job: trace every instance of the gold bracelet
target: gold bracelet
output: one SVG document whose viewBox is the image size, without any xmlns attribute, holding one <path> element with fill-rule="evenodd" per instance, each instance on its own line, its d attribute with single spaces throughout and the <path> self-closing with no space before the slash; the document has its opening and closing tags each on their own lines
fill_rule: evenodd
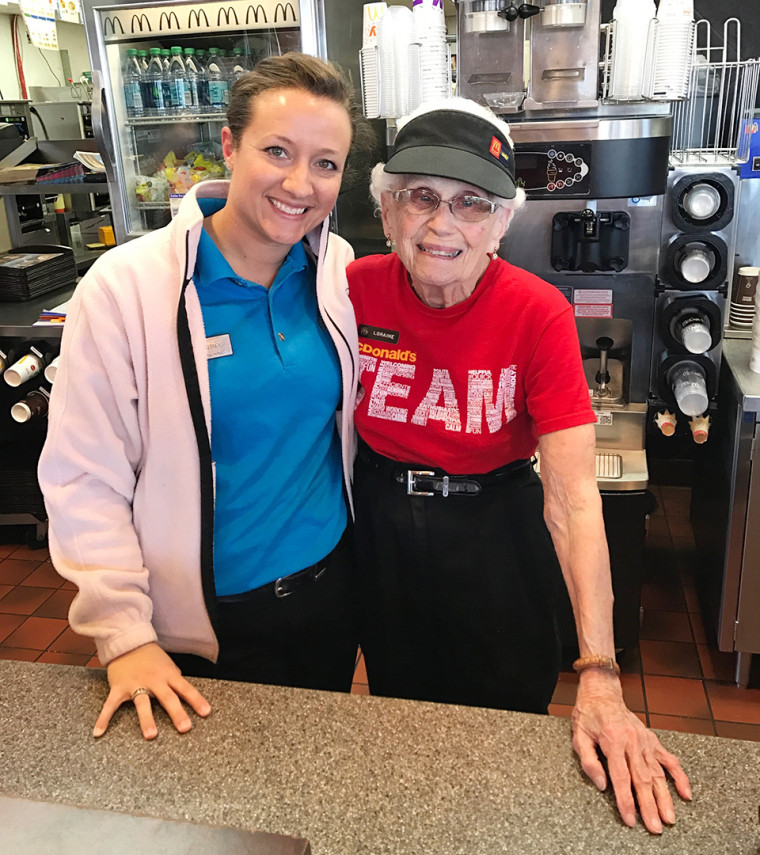
<svg viewBox="0 0 760 855">
<path fill-rule="evenodd" d="M 579 658 L 574 661 L 572 667 L 575 672 L 579 673 L 590 668 L 601 668 L 613 671 L 618 675 L 620 674 L 620 669 L 614 658 L 608 656 L 595 654 Z"/>
</svg>

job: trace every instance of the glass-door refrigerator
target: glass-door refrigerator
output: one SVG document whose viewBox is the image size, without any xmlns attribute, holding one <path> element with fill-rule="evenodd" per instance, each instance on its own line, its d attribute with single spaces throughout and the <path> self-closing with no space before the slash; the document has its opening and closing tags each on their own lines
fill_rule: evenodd
<svg viewBox="0 0 760 855">
<path fill-rule="evenodd" d="M 362 5 L 350 0 L 227 0 L 223 2 L 126 2 L 122 0 L 85 0 L 82 6 L 93 73 L 93 127 L 106 170 L 118 244 L 169 223 L 173 207 L 192 184 L 207 177 L 227 177 L 219 141 L 226 113 L 218 87 L 224 85 L 216 70 L 231 84 L 235 76 L 265 56 L 297 50 L 335 60 L 345 68 L 359 91 L 358 57 L 361 46 Z M 351 215 L 344 218 L 348 231 L 372 229 L 370 205 L 359 202 L 366 215 L 355 216 L 356 201 L 347 200 Z M 185 63 L 190 55 L 198 72 L 195 80 L 179 85 L 171 63 L 177 53 Z M 134 100 L 133 62 L 141 63 L 140 104 Z M 164 68 L 163 80 L 156 79 L 156 61 Z M 185 89 L 185 103 L 177 93 L 178 87 Z"/>
</svg>

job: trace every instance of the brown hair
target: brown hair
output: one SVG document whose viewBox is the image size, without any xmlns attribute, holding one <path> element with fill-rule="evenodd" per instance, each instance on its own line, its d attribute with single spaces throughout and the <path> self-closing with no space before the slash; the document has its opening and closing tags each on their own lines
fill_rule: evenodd
<svg viewBox="0 0 760 855">
<path fill-rule="evenodd" d="M 331 100 L 345 109 L 351 124 L 352 144 L 348 159 L 344 169 L 341 193 L 365 180 L 371 164 L 377 159 L 377 141 L 373 129 L 364 117 L 360 107 L 355 98 L 353 85 L 339 66 L 314 56 L 296 52 L 289 52 L 282 55 L 272 56 L 263 59 L 254 66 L 253 70 L 240 77 L 231 88 L 227 120 L 236 147 L 239 143 L 252 118 L 255 99 L 263 92 L 278 89 L 299 89 Z"/>
<path fill-rule="evenodd" d="M 264 92 L 279 89 L 300 89 L 319 97 L 326 98 L 345 108 L 351 122 L 353 141 L 360 116 L 358 108 L 353 98 L 353 87 L 340 69 L 332 63 L 313 56 L 295 52 L 289 52 L 282 55 L 267 57 L 258 62 L 252 70 L 239 78 L 231 88 L 227 119 L 236 146 L 250 122 L 255 99 Z"/>
</svg>

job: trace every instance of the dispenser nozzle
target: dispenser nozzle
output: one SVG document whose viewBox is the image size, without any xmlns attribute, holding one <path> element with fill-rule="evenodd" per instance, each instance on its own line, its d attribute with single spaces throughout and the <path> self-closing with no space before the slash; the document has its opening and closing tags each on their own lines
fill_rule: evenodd
<svg viewBox="0 0 760 855">
<path fill-rule="evenodd" d="M 604 336 L 596 339 L 596 344 L 600 352 L 600 362 L 599 369 L 595 376 L 597 387 L 596 394 L 600 397 L 606 396 L 609 392 L 608 385 L 610 381 L 610 375 L 607 368 L 608 358 L 608 352 L 612 347 L 614 343 L 611 338 Z"/>
<path fill-rule="evenodd" d="M 711 420 L 709 415 L 701 415 L 690 419 L 689 424 L 695 443 L 702 444 L 707 441 Z"/>
<path fill-rule="evenodd" d="M 508 22 L 512 22 L 519 18 L 525 19 L 537 14 L 541 11 L 541 7 L 527 3 L 523 3 L 518 7 L 511 2 L 506 5 L 497 13 L 499 17 L 505 18 Z"/>
<path fill-rule="evenodd" d="M 655 417 L 655 423 L 664 436 L 670 437 L 675 433 L 677 421 L 675 414 L 667 410 L 657 413 Z"/>
</svg>

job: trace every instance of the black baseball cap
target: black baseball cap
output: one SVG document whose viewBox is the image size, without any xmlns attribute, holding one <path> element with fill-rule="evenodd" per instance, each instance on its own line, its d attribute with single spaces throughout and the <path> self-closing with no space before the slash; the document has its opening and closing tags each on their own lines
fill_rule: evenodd
<svg viewBox="0 0 760 855">
<path fill-rule="evenodd" d="M 486 119 L 463 110 L 443 108 L 429 111 L 408 121 L 398 132 L 392 155 L 384 167 L 385 172 L 395 174 L 404 173 L 443 177 L 462 181 L 504 198 L 514 198 L 516 194 L 514 175 L 514 154 L 510 143 L 494 124 Z"/>
</svg>

